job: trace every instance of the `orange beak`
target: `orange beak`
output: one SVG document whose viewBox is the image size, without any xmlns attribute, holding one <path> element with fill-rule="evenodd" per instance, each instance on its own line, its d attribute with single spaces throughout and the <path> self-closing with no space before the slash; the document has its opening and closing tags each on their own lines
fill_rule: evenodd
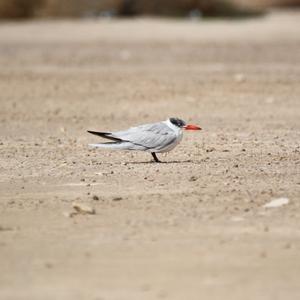
<svg viewBox="0 0 300 300">
<path fill-rule="evenodd" d="M 183 128 L 186 130 L 202 130 L 202 128 L 196 125 L 188 124 L 187 126 L 186 124 Z"/>
</svg>

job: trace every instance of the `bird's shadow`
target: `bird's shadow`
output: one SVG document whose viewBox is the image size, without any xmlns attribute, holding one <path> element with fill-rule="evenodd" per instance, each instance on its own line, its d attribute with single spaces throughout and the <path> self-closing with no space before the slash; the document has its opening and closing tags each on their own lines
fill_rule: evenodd
<svg viewBox="0 0 300 300">
<path fill-rule="evenodd" d="M 132 162 L 127 162 L 124 164 L 128 165 L 132 164 L 133 165 L 150 164 L 156 165 L 167 164 L 178 164 L 191 163 L 195 163 L 191 160 L 185 160 L 177 161 L 179 160 L 174 160 L 172 161 L 162 161 L 158 162 L 154 161 L 148 161 Z"/>
</svg>

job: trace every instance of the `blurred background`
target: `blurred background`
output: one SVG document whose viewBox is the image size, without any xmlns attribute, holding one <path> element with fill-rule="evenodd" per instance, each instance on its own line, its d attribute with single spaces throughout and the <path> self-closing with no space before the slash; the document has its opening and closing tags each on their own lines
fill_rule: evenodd
<svg viewBox="0 0 300 300">
<path fill-rule="evenodd" d="M 299 177 L 300 155 L 300 19 L 300 0 L 0 0 L 0 267 L 0 299 L 43 299 L 142 300 L 165 299 L 296 300 L 300 299 L 300 181 Z M 99 141 L 86 130 L 117 131 L 139 124 L 161 121 L 174 116 L 199 125 L 204 129 L 200 133 L 186 134 L 181 144 L 168 154 L 162 154 L 160 158 L 167 163 L 159 165 L 150 163 L 150 153 L 101 151 L 89 149 L 88 144 Z M 72 204 L 75 200 L 96 210 L 94 215 L 72 215 Z M 291 200 L 285 207 L 265 209 L 265 203 L 280 197 Z"/>
<path fill-rule="evenodd" d="M 127 17 L 141 15 L 185 16 L 195 17 L 200 16 L 240 16 L 264 11 L 268 8 L 273 7 L 279 7 L 300 6 L 300 0 L 67 0 L 63 1 L 57 0 L 0 0 L 0 18 L 30 18 L 35 17 L 39 18 L 44 17 L 86 17 L 109 16 L 123 16 Z"/>
</svg>

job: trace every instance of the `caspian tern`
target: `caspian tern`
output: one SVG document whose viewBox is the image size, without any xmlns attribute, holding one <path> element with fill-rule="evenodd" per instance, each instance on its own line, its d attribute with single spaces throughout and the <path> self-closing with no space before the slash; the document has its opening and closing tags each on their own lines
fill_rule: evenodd
<svg viewBox="0 0 300 300">
<path fill-rule="evenodd" d="M 170 118 L 165 121 L 149 124 L 141 125 L 136 127 L 132 127 L 125 131 L 109 132 L 105 132 L 87 131 L 90 133 L 113 141 L 111 142 L 95 144 L 90 144 L 89 146 L 100 148 L 104 148 L 126 150 L 133 150 L 146 151 L 151 153 L 155 162 L 162 162 L 157 158 L 156 153 L 160 153 L 167 152 L 175 148 L 179 144 L 182 139 L 183 133 L 182 129 L 189 130 L 201 130 L 200 126 L 189 124 L 178 118 Z"/>
</svg>

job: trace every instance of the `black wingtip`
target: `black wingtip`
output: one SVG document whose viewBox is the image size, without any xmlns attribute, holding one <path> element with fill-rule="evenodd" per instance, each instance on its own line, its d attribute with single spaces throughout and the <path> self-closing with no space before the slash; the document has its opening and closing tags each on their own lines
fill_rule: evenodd
<svg viewBox="0 0 300 300">
<path fill-rule="evenodd" d="M 93 134 L 97 136 L 101 136 L 100 137 L 115 141 L 120 141 L 121 139 L 110 136 L 112 134 L 109 132 L 100 132 L 87 130 L 87 132 Z"/>
<path fill-rule="evenodd" d="M 94 131 L 87 130 L 87 132 L 91 134 L 97 135 L 100 136 L 98 135 L 103 135 L 103 133 Z"/>
</svg>

